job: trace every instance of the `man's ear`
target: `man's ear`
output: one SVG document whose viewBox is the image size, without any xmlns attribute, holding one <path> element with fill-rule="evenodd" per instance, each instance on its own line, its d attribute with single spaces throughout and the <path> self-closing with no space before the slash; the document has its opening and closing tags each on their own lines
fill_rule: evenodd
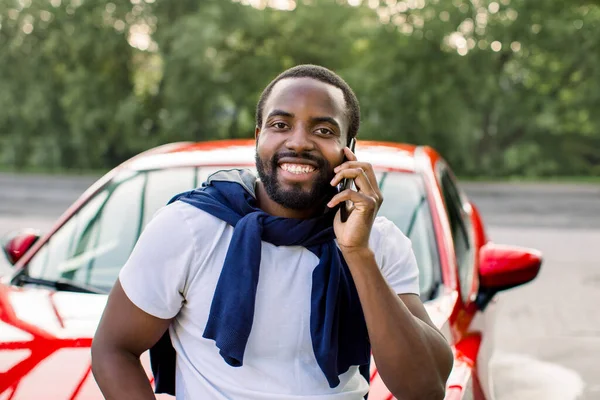
<svg viewBox="0 0 600 400">
<path fill-rule="evenodd" d="M 255 128 L 255 140 L 258 140 L 259 136 L 261 132 L 261 128 L 257 125 Z"/>
</svg>

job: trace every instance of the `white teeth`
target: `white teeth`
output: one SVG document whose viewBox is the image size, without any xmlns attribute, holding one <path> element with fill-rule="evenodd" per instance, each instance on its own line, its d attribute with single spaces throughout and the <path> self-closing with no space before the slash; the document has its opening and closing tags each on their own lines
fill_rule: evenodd
<svg viewBox="0 0 600 400">
<path fill-rule="evenodd" d="M 301 165 L 297 164 L 293 164 L 283 163 L 285 164 L 281 164 L 281 168 L 289 172 L 296 174 L 308 173 L 313 172 L 315 168 L 311 166 Z"/>
</svg>

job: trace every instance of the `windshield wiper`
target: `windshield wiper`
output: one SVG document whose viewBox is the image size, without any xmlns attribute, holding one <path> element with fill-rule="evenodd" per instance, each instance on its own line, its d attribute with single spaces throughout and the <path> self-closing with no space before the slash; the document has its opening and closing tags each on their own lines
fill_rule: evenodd
<svg viewBox="0 0 600 400">
<path fill-rule="evenodd" d="M 58 291 L 67 291 L 74 292 L 83 293 L 106 294 L 106 292 L 96 288 L 82 284 L 75 283 L 75 282 L 63 279 L 53 280 L 48 280 L 39 278 L 35 278 L 30 276 L 26 274 L 21 274 L 17 279 L 18 282 L 22 284 L 33 284 L 45 286 L 54 288 Z"/>
<path fill-rule="evenodd" d="M 418 203 L 413 210 L 410 218 L 409 223 L 405 231 L 405 235 L 409 238 L 411 234 L 418 215 L 418 213 L 423 205 L 425 203 L 426 199 L 424 195 L 422 195 Z"/>
</svg>

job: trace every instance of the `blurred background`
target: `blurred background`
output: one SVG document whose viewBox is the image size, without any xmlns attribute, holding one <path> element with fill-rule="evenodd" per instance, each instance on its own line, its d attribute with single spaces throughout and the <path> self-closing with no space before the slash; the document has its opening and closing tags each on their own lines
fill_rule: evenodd
<svg viewBox="0 0 600 400">
<path fill-rule="evenodd" d="M 0 234 L 26 227 L 47 230 L 68 205 L 104 172 L 139 152 L 166 142 L 253 137 L 255 104 L 264 86 L 281 71 L 300 63 L 316 63 L 337 71 L 355 90 L 361 103 L 362 121 L 359 138 L 431 145 L 444 155 L 481 211 L 494 241 L 539 248 L 546 258 L 540 276 L 531 284 L 502 294 L 497 326 L 498 348 L 495 371 L 500 399 L 600 399 L 600 299 L 600 264 L 595 250 L 600 247 L 600 21 L 600 1 L 452 0 L 93 0 L 0 0 Z"/>
<path fill-rule="evenodd" d="M 263 87 L 279 72 L 298 63 L 315 63 L 329 67 L 342 75 L 357 92 L 364 113 L 360 137 L 431 145 L 444 154 L 459 176 L 600 176 L 600 8 L 597 1 L 455 0 L 336 0 L 241 0 L 153 0 L 0 0 L 0 165 L 5 169 L 73 170 L 107 169 L 146 148 L 166 141 L 253 137 L 255 103 Z"/>
</svg>

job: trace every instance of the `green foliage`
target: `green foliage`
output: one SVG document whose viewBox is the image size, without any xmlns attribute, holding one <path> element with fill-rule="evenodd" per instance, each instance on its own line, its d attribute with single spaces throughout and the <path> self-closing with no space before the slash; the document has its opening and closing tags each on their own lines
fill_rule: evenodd
<svg viewBox="0 0 600 400">
<path fill-rule="evenodd" d="M 254 130 L 254 108 L 264 86 L 281 71 L 299 63 L 321 64 L 340 73 L 358 93 L 362 111 L 361 138 L 408 142 L 436 147 L 462 176 L 489 176 L 600 175 L 600 68 L 600 4 L 596 1 L 565 2 L 556 0 L 534 2 L 523 0 L 407 0 L 363 1 L 295 0 L 293 12 L 264 7 L 269 1 L 252 1 L 258 8 L 226 0 L 3 0 L 0 4 L 0 166 L 7 168 L 85 169 L 109 167 L 149 147 L 170 141 L 252 137 Z"/>
</svg>

